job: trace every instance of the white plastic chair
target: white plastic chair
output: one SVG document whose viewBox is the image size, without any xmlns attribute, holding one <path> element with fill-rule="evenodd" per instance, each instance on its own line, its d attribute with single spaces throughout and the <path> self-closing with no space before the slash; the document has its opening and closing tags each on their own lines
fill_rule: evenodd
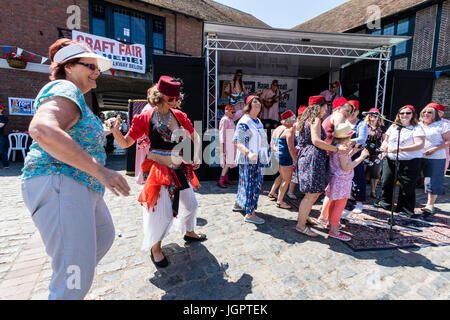
<svg viewBox="0 0 450 320">
<path fill-rule="evenodd" d="M 8 136 L 9 141 L 8 158 L 9 159 L 12 150 L 13 152 L 14 150 L 13 157 L 13 161 L 15 161 L 16 153 L 16 151 L 21 150 L 23 155 L 23 159 L 25 159 L 28 139 L 28 135 L 24 133 L 10 133 Z"/>
</svg>

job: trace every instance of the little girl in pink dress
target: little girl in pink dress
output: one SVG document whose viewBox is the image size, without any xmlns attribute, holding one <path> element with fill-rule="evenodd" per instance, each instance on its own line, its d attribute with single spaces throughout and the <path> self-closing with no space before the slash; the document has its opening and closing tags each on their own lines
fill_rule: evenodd
<svg viewBox="0 0 450 320">
<path fill-rule="evenodd" d="M 364 149 L 359 157 L 352 162 L 351 156 L 359 150 L 355 149 L 349 155 L 342 155 L 334 152 L 330 154 L 330 178 L 329 183 L 325 191 L 325 195 L 324 204 L 322 210 L 321 215 L 329 218 L 329 236 L 344 241 L 348 241 L 352 238 L 344 234 L 339 231 L 340 221 L 342 214 L 351 193 L 352 181 L 354 174 L 354 168 L 358 165 L 369 155 L 369 151 Z M 341 145 L 349 145 L 351 136 L 353 132 L 348 124 L 342 123 L 336 126 L 333 139 L 332 144 L 338 147 Z"/>
</svg>

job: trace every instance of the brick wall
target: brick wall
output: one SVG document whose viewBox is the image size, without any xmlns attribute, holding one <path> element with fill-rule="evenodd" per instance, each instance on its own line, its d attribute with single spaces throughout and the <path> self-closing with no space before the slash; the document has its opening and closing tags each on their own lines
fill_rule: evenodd
<svg viewBox="0 0 450 320">
<path fill-rule="evenodd" d="M 441 75 L 438 79 L 435 80 L 433 93 L 432 96 L 432 101 L 443 105 L 447 107 L 446 114 L 446 118 L 450 118 L 450 76 L 445 75 Z"/>
<path fill-rule="evenodd" d="M 445 1 L 443 4 L 442 11 L 440 31 L 439 36 L 439 40 L 437 58 L 437 67 L 441 66 L 450 65 L 450 1 Z"/>
<path fill-rule="evenodd" d="M 438 6 L 435 5 L 416 12 L 416 18 L 413 48 L 411 70 L 418 70 L 431 68 L 432 64 L 433 46 L 434 45 L 435 29 L 437 10 Z"/>
<path fill-rule="evenodd" d="M 34 99 L 43 85 L 49 81 L 48 74 L 33 72 L 29 72 L 21 70 L 1 69 L 0 68 L 2 76 L 0 78 L 0 104 L 4 105 L 7 108 L 3 114 L 8 115 L 9 121 L 8 125 L 5 128 L 5 134 L 9 134 L 13 130 L 18 130 L 23 131 L 27 130 L 32 117 L 30 116 L 23 116 L 9 115 L 8 97 L 17 97 Z"/>
<path fill-rule="evenodd" d="M 398 59 L 394 61 L 394 69 L 396 69 L 407 70 L 408 62 L 408 58 L 401 58 L 403 59 Z"/>
<path fill-rule="evenodd" d="M 57 27 L 67 28 L 66 21 L 69 16 L 66 12 L 68 6 L 73 5 L 78 5 L 81 10 L 81 31 L 87 32 L 89 28 L 88 0 L 56 0 L 38 1 L 32 0 L 10 1 L 0 1 L 0 22 L 2 26 L 9 26 L 6 28 L 2 27 L 2 32 L 0 32 L 0 43 L 6 45 L 17 46 L 33 53 L 44 56 L 48 56 L 48 48 L 58 37 Z M 36 57 L 34 61 L 40 63 L 40 58 Z"/>
</svg>

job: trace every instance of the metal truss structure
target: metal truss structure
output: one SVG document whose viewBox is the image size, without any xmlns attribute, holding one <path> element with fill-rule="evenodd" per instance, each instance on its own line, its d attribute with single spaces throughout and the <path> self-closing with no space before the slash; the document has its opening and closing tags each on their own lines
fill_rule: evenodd
<svg viewBox="0 0 450 320">
<path fill-rule="evenodd" d="M 375 103 L 375 107 L 380 109 L 382 114 L 384 110 L 385 92 L 387 80 L 387 75 L 389 68 L 390 46 L 385 46 L 376 49 L 360 48 L 354 48 L 331 46 L 322 46 L 303 44 L 295 44 L 257 41 L 248 41 L 225 39 L 220 39 L 214 34 L 206 34 L 205 44 L 207 75 L 207 129 L 218 128 L 218 98 L 219 94 L 218 77 L 218 70 L 219 66 L 218 55 L 219 51 L 238 52 L 287 55 L 324 57 L 354 59 L 355 61 L 364 60 L 370 60 L 379 61 L 376 92 Z"/>
</svg>

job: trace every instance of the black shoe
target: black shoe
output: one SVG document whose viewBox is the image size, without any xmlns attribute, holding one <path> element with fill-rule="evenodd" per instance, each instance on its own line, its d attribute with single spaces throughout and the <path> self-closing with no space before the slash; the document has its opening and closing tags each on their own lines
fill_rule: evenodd
<svg viewBox="0 0 450 320">
<path fill-rule="evenodd" d="M 151 252 L 151 259 L 154 264 L 158 267 L 163 268 L 167 267 L 169 264 L 169 262 L 167 258 L 165 256 L 164 259 L 158 262 L 155 261 L 152 253 L 152 250 L 150 250 Z"/>
<path fill-rule="evenodd" d="M 202 242 L 207 240 L 207 236 L 204 234 L 199 234 L 200 237 L 199 238 L 191 237 L 186 235 L 184 236 L 184 240 L 187 242 Z"/>
</svg>

